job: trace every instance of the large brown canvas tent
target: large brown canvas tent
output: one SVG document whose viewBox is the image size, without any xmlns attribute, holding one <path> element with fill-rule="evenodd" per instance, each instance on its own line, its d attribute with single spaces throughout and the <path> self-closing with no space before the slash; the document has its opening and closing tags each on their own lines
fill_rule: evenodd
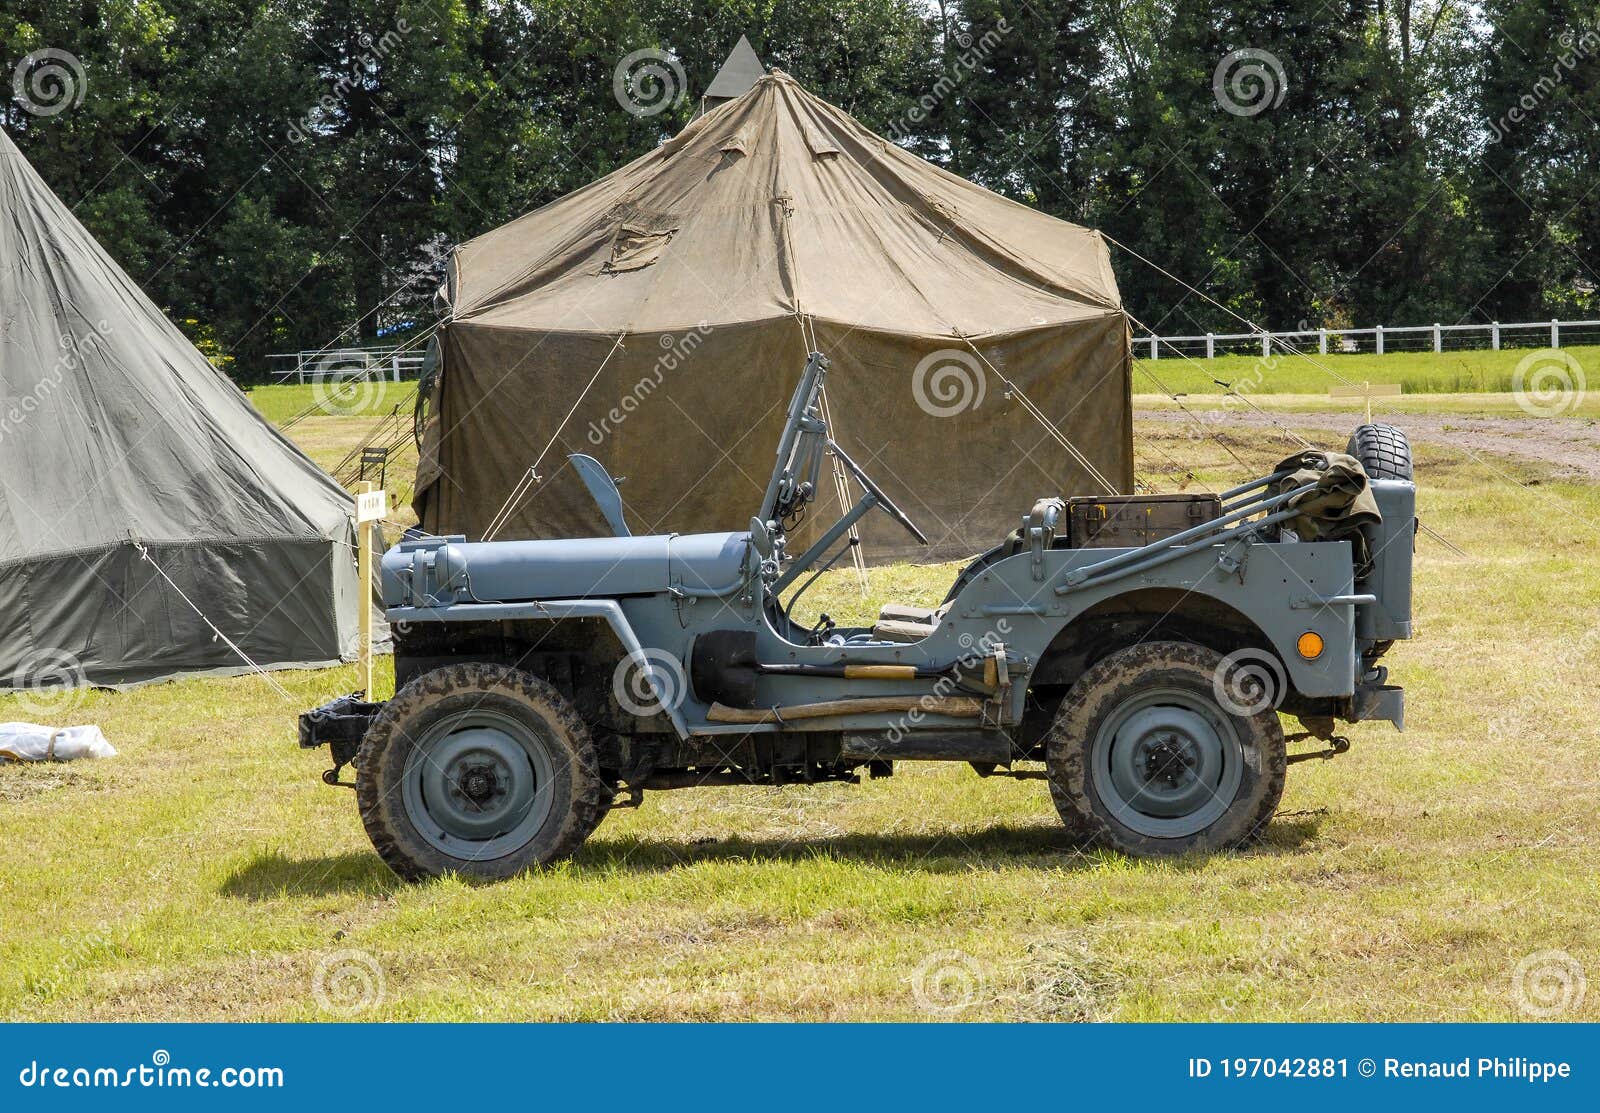
<svg viewBox="0 0 1600 1113">
<path fill-rule="evenodd" d="M 1129 333 L 1104 241 L 1096 232 L 1049 217 L 936 168 L 868 130 L 777 72 L 737 98 L 715 107 L 651 153 L 568 196 L 461 246 L 451 258 L 438 380 L 425 433 L 415 501 L 424 528 L 440 532 L 499 537 L 570 536 L 603 529 L 564 455 L 585 451 L 628 480 L 622 490 L 635 533 L 740 528 L 759 504 L 789 394 L 812 346 L 832 360 L 827 393 L 837 439 L 923 527 L 934 543 L 924 550 L 881 515 L 861 523 L 873 557 L 955 557 L 983 549 L 1016 525 L 1038 495 L 1132 489 Z M 536 459 L 540 481 L 506 504 Z"/>
<path fill-rule="evenodd" d="M 130 684 L 179 674 L 247 669 L 241 651 L 260 667 L 336 662 L 353 648 L 357 592 L 351 498 L 258 414 L 242 393 L 200 354 L 103 250 L 0 131 L 0 550 L 0 688 Z"/>
</svg>

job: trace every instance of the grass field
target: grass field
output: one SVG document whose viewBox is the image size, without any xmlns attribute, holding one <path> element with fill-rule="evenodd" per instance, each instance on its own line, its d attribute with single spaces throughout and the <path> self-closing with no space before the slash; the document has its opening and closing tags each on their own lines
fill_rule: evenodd
<svg viewBox="0 0 1600 1113">
<path fill-rule="evenodd" d="M 12 1019 L 336 1019 L 360 1003 L 362 1019 L 785 1019 L 1339 1020 L 1520 1019 L 1527 1003 L 1566 1020 L 1600 1020 L 1600 991 L 1580 994 L 1582 971 L 1600 972 L 1595 855 L 1600 849 L 1600 743 L 1594 682 L 1600 612 L 1600 486 L 1561 479 L 1549 466 L 1463 451 L 1445 431 L 1417 444 L 1423 519 L 1462 553 L 1424 536 L 1418 548 L 1418 639 L 1397 646 L 1388 663 L 1408 691 L 1408 732 L 1359 725 L 1348 756 L 1292 768 L 1282 812 L 1261 846 L 1225 857 L 1147 863 L 1070 846 L 1041 783 L 980 780 L 964 767 L 902 765 L 893 778 L 860 785 L 653 793 L 639 811 L 612 814 L 573 863 L 497 886 L 400 885 L 369 849 L 349 793 L 317 782 L 325 760 L 292 744 L 296 712 L 355 685 L 353 669 L 277 674 L 284 695 L 258 678 L 183 681 L 121 694 L 85 692 L 55 717 L 101 724 L 122 755 L 104 763 L 0 769 L 0 836 L 12 850 L 0 875 L 0 1015 Z M 815 590 L 808 609 L 864 618 L 885 601 L 936 602 L 954 569 L 904 566 L 874 571 L 869 599 L 842 573 Z M 1212 486 L 1243 475 L 1222 449 L 1166 421 L 1139 425 L 1139 451 L 1181 458 Z M 340 456 L 362 420 L 315 418 L 292 430 L 324 464 Z M 1234 451 L 1263 466 L 1285 451 L 1270 430 L 1230 430 Z M 254 395 L 280 419 L 300 407 L 287 387 Z M 32 717 L 34 710 L 4 697 L 0 719 Z"/>
<path fill-rule="evenodd" d="M 1266 360 L 1258 356 L 1222 356 L 1209 360 L 1164 355 L 1160 360 L 1136 359 L 1134 392 L 1211 394 L 1218 392 L 1217 379 L 1250 393 L 1326 395 L 1331 386 L 1399 383 L 1406 394 L 1509 393 L 1515 389 L 1518 364 L 1536 358 L 1536 350 L 1509 349 L 1500 351 L 1396 352 L 1380 356 L 1371 354 L 1316 354 L 1314 342 L 1310 354 L 1275 354 Z M 1600 370 L 1600 347 L 1582 346 L 1560 349 L 1588 372 Z"/>
<path fill-rule="evenodd" d="M 1221 394 L 1216 379 L 1252 394 L 1304 395 L 1326 404 L 1329 388 L 1363 383 L 1400 384 L 1406 394 L 1441 395 L 1485 393 L 1509 395 L 1515 388 L 1516 367 L 1537 350 L 1509 349 L 1499 351 L 1405 352 L 1386 354 L 1275 355 L 1266 361 L 1257 356 L 1223 356 L 1210 360 L 1166 356 L 1158 360 L 1135 359 L 1134 393 L 1161 395 L 1168 391 L 1199 396 Z M 330 389 L 308 384 L 259 386 L 250 391 L 251 399 L 270 420 L 282 423 L 330 394 Z M 348 415 L 384 414 L 400 403 L 409 411 L 414 383 L 365 383 L 334 400 L 338 410 Z M 1582 346 L 1561 349 L 1589 374 L 1600 375 L 1600 347 Z"/>
</svg>

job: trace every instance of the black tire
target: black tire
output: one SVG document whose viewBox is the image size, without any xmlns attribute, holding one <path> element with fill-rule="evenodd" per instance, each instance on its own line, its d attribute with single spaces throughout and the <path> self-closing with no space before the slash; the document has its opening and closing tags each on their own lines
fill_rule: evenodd
<svg viewBox="0 0 1600 1113">
<path fill-rule="evenodd" d="M 1047 771 L 1053 800 L 1068 830 L 1079 840 L 1142 857 L 1223 851 L 1254 839 L 1275 813 L 1285 785 L 1286 745 L 1274 705 L 1281 693 L 1265 691 L 1252 701 L 1260 710 L 1222 704 L 1217 679 L 1233 663 L 1210 649 L 1186 642 L 1153 642 L 1121 650 L 1098 663 L 1080 678 L 1063 701 L 1047 739 Z M 1136 792 L 1125 791 L 1130 780 L 1143 777 Z"/>
<path fill-rule="evenodd" d="M 1400 429 L 1387 424 L 1372 423 L 1359 426 L 1352 434 L 1345 452 L 1359 461 L 1371 479 L 1393 479 L 1410 481 L 1414 479 L 1411 450 L 1407 437 Z"/>
<path fill-rule="evenodd" d="M 593 831 L 608 809 L 610 794 L 599 772 L 593 739 L 566 699 L 546 682 L 527 673 L 500 665 L 473 663 L 438 668 L 415 679 L 389 701 L 366 734 L 357 759 L 357 798 L 362 821 L 378 854 L 403 880 L 416 881 L 453 873 L 477 880 L 500 880 L 571 855 Z"/>
</svg>

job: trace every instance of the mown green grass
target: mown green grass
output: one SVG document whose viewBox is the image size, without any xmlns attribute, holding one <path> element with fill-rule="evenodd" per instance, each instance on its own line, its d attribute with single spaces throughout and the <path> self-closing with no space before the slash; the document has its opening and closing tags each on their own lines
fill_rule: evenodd
<svg viewBox="0 0 1600 1113">
<path fill-rule="evenodd" d="M 1313 340 L 1307 354 L 1274 353 L 1271 357 L 1234 355 L 1207 360 L 1173 355 L 1154 360 L 1136 359 L 1133 383 L 1135 393 L 1165 393 L 1218 394 L 1217 379 L 1247 394 L 1302 394 L 1326 396 L 1330 388 L 1378 384 L 1400 384 L 1405 394 L 1509 393 L 1517 388 L 1517 367 L 1526 360 L 1536 359 L 1538 349 L 1470 350 L 1451 352 L 1403 352 L 1318 355 Z M 1575 360 L 1586 377 L 1600 376 L 1600 346 L 1564 347 L 1561 351 Z"/>
<path fill-rule="evenodd" d="M 1367 354 L 1316 354 L 1314 348 L 1308 355 L 1278 353 L 1266 360 L 1258 356 L 1222 356 L 1209 360 L 1170 355 L 1157 360 L 1136 359 L 1132 386 L 1135 394 L 1220 394 L 1217 379 L 1249 394 L 1314 396 L 1325 401 L 1330 387 L 1368 382 L 1376 384 L 1400 383 L 1406 394 L 1443 395 L 1469 393 L 1509 393 L 1514 390 L 1517 365 L 1534 353 L 1529 350 L 1388 353 L 1382 356 Z M 381 415 L 400 403 L 409 412 L 415 383 L 359 383 L 349 388 L 311 384 L 266 385 L 250 389 L 249 397 L 271 421 L 282 422 L 324 401 L 340 416 Z M 1561 349 L 1577 361 L 1587 378 L 1600 382 L 1600 347 L 1582 346 Z M 1382 399 L 1381 405 L 1395 405 L 1394 399 Z"/>
<path fill-rule="evenodd" d="M 651 794 L 641 810 L 614 813 L 572 863 L 501 885 L 399 884 L 369 849 L 350 792 L 317 782 L 326 758 L 294 746 L 296 712 L 356 685 L 352 669 L 277 674 L 286 696 L 259 678 L 181 681 L 122 694 L 90 693 L 52 717 L 100 723 L 122 754 L 104 763 L 0 769 L 0 838 L 11 849 L 0 869 L 0 1016 L 16 1019 L 334 1019 L 312 992 L 317 969 L 353 949 L 372 958 L 382 977 L 363 1019 L 989 1019 L 1460 1020 L 1519 1019 L 1513 974 L 1525 956 L 1557 950 L 1600 972 L 1595 856 L 1600 847 L 1600 745 L 1593 684 L 1600 578 L 1595 552 L 1600 491 L 1509 460 L 1488 467 L 1442 444 L 1419 444 L 1423 519 L 1467 553 L 1463 558 L 1424 535 L 1418 549 L 1418 639 L 1397 646 L 1389 663 L 1409 693 L 1408 732 L 1358 725 L 1348 756 L 1292 768 L 1282 812 L 1263 845 L 1241 853 L 1172 862 L 1136 861 L 1069 845 L 1041 783 L 978 779 L 966 767 L 902 765 L 893 778 L 861 784 Z M 884 601 L 937 602 L 955 568 L 902 566 L 873 572 L 866 599 L 846 570 L 816 588 L 809 604 L 845 619 L 866 618 Z M 1140 428 L 1140 447 L 1182 456 L 1213 486 L 1241 476 L 1219 447 L 1154 422 Z M 1262 434 L 1229 435 L 1250 464 L 1270 463 L 1282 447 Z M 1561 1019 L 1600 1019 L 1600 994 L 1593 992 Z M 15 697 L 4 697 L 0 719 L 34 717 Z"/>
<path fill-rule="evenodd" d="M 390 413 L 397 404 L 409 414 L 415 398 L 416 382 L 361 381 L 351 382 L 269 384 L 249 388 L 246 392 L 253 404 L 271 421 L 280 425 L 309 411 L 311 416 L 356 417 L 366 415 L 375 416 Z"/>
</svg>

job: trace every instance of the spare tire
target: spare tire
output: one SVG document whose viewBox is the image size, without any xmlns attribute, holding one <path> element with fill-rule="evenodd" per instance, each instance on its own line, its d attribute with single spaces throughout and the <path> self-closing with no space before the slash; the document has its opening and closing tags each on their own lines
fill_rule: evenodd
<svg viewBox="0 0 1600 1113">
<path fill-rule="evenodd" d="M 1362 465 L 1370 479 L 1391 479 L 1412 481 L 1414 477 L 1410 445 L 1404 433 L 1396 427 L 1378 422 L 1360 425 L 1351 436 L 1346 449 L 1347 454 L 1356 458 Z"/>
</svg>

